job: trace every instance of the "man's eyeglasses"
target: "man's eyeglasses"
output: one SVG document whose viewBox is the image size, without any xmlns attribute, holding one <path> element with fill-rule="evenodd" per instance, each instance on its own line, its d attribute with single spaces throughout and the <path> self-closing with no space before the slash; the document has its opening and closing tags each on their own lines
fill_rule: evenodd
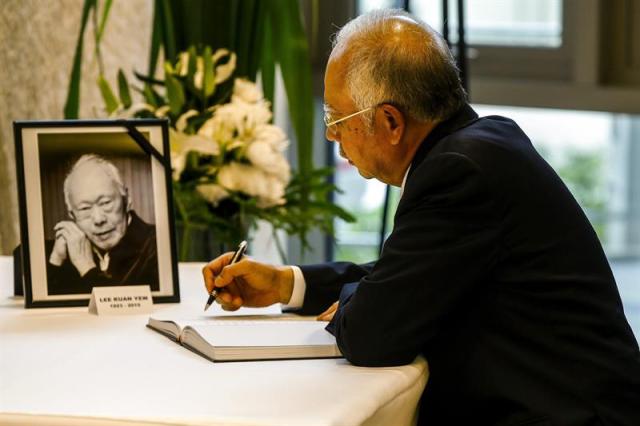
<svg viewBox="0 0 640 426">
<path fill-rule="evenodd" d="M 329 112 L 325 111 L 324 118 L 324 122 L 327 128 L 330 132 L 335 134 L 337 130 L 337 124 L 342 122 L 348 119 L 364 113 L 372 109 L 376 108 L 377 105 L 374 105 L 338 119 L 334 119 Z"/>
</svg>

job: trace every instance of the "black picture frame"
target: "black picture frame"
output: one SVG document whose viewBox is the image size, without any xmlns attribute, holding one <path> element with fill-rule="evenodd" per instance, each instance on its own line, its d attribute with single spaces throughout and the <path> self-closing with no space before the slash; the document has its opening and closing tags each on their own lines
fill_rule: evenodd
<svg viewBox="0 0 640 426">
<path fill-rule="evenodd" d="M 176 303 L 180 301 L 173 201 L 168 122 L 164 119 L 74 120 L 18 121 L 13 122 L 14 131 L 21 237 L 21 264 L 26 308 L 87 306 L 93 286 L 150 285 L 154 303 Z M 93 268 L 80 274 L 78 250 L 72 245 L 67 229 L 79 235 L 87 256 L 94 258 Z M 98 192 L 102 182 L 110 182 L 104 185 L 113 198 Z M 69 172 L 75 165 L 74 177 L 69 179 Z"/>
</svg>

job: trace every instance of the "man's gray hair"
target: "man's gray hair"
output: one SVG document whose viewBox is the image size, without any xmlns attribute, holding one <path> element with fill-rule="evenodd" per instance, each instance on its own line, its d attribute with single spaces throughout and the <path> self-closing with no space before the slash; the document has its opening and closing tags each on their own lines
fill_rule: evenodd
<svg viewBox="0 0 640 426">
<path fill-rule="evenodd" d="M 349 52 L 349 62 L 346 73 L 345 80 L 352 99 L 358 109 L 363 109 L 383 103 L 388 103 L 397 107 L 403 112 L 420 121 L 443 120 L 449 117 L 467 102 L 467 96 L 461 83 L 455 61 L 444 39 L 427 24 L 400 9 L 380 9 L 361 15 L 348 23 L 336 34 L 333 45 L 337 49 Z M 409 20 L 417 26 L 414 40 L 393 40 L 397 19 Z M 370 126 L 373 121 L 374 111 L 365 114 L 365 122 Z"/>
<path fill-rule="evenodd" d="M 119 194 L 128 200 L 128 192 L 127 188 L 124 184 L 119 171 L 115 165 L 107 159 L 95 154 L 84 154 L 74 164 L 66 176 L 63 184 L 64 197 L 68 212 L 72 212 L 72 208 L 70 198 L 70 179 L 77 169 L 87 164 L 93 165 L 96 167 L 100 167 L 115 184 Z M 128 207 L 128 201 L 124 204 Z"/>
</svg>

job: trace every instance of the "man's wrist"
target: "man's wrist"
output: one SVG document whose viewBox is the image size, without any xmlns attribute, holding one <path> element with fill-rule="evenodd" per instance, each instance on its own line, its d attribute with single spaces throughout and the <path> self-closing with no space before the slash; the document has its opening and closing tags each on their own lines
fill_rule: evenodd
<svg viewBox="0 0 640 426">
<path fill-rule="evenodd" d="M 293 265 L 289 266 L 293 274 L 293 287 L 291 295 L 289 300 L 283 308 L 290 309 L 298 309 L 303 307 L 305 294 L 306 290 L 306 282 L 304 276 L 300 267 Z"/>
<path fill-rule="evenodd" d="M 64 259 L 56 254 L 55 252 L 52 252 L 49 259 L 49 263 L 55 266 L 59 266 L 58 267 L 62 265 L 65 259 Z"/>
<path fill-rule="evenodd" d="M 76 266 L 76 268 L 81 277 L 84 277 L 91 269 L 96 268 L 96 263 L 92 261 L 93 262 L 88 262 L 84 263 L 84 262 Z"/>
<path fill-rule="evenodd" d="M 280 283 L 279 288 L 279 301 L 283 304 L 287 304 L 290 300 L 293 292 L 294 282 L 294 277 L 293 270 L 289 267 L 280 267 L 278 271 L 279 277 L 278 282 Z"/>
</svg>

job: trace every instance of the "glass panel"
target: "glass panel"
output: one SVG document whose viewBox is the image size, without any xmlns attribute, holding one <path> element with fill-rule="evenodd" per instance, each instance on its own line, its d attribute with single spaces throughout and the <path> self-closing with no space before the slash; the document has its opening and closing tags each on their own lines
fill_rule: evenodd
<svg viewBox="0 0 640 426">
<path fill-rule="evenodd" d="M 336 166 L 335 181 L 338 187 L 342 189 L 343 193 L 335 194 L 335 203 L 349 210 L 358 220 L 354 223 L 347 223 L 340 220 L 336 221 L 336 235 L 337 243 L 334 256 L 335 260 L 346 260 L 358 263 L 365 263 L 378 258 L 382 215 L 382 208 L 384 201 L 386 185 L 375 179 L 367 180 L 360 176 L 356 168 L 352 166 L 338 154 L 338 144 L 335 144 L 334 159 Z M 399 188 L 392 187 L 387 225 L 387 234 L 391 231 L 393 224 L 393 218 L 399 197 Z"/>
<path fill-rule="evenodd" d="M 365 13 L 375 9 L 388 8 L 402 8 L 402 1 L 398 0 L 357 0 L 357 10 L 359 14 Z"/>
<path fill-rule="evenodd" d="M 562 0 L 466 0 L 465 5 L 466 33 L 468 43 L 474 45 L 519 46 L 556 48 L 562 45 Z M 414 14 L 424 20 L 437 30 L 442 32 L 442 0 L 414 0 L 409 2 L 409 10 Z M 449 22 L 450 42 L 457 43 L 457 1 L 449 0 Z M 372 9 L 384 7 L 397 7 L 397 2 L 390 0 L 359 0 L 359 9 L 361 13 Z"/>
</svg>

